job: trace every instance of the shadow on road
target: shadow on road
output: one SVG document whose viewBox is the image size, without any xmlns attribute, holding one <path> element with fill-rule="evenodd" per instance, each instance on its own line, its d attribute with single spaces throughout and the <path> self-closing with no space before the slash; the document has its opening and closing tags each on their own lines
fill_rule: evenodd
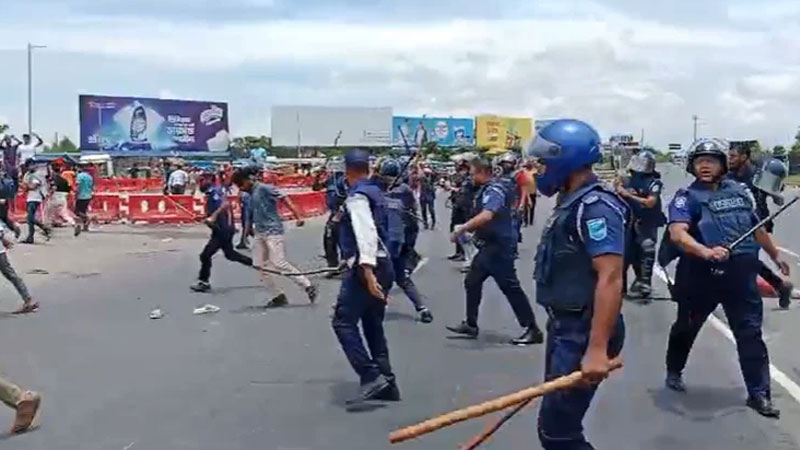
<svg viewBox="0 0 800 450">
<path fill-rule="evenodd" d="M 686 393 L 677 393 L 665 388 L 648 391 L 655 406 L 663 411 L 684 417 L 692 421 L 705 422 L 746 410 L 743 394 L 743 389 L 739 387 L 729 387 L 695 386 L 689 385 Z"/>
</svg>

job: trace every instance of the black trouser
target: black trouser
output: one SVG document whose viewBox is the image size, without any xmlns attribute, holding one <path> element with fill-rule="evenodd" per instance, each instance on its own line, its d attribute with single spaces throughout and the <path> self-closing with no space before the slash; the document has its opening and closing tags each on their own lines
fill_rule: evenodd
<svg viewBox="0 0 800 450">
<path fill-rule="evenodd" d="M 759 271 L 759 275 L 770 285 L 777 291 L 783 287 L 783 280 L 768 266 L 762 261 L 760 261 L 761 267 Z"/>
<path fill-rule="evenodd" d="M 451 211 L 451 217 L 449 230 L 452 234 L 456 225 L 460 225 L 467 222 L 466 214 L 462 208 L 456 207 L 454 206 Z M 464 250 L 462 244 L 456 240 L 455 247 L 455 253 L 458 255 L 464 255 Z"/>
<path fill-rule="evenodd" d="M 9 202 L 13 201 L 13 199 L 7 199 L 3 202 L 0 202 L 0 219 L 8 228 L 16 233 L 19 228 L 16 223 L 9 215 Z"/>
<path fill-rule="evenodd" d="M 339 222 L 334 219 L 337 213 L 331 213 L 326 222 L 323 235 L 323 247 L 328 267 L 338 267 L 339 263 L 339 259 L 338 242 L 339 238 L 338 233 Z"/>
<path fill-rule="evenodd" d="M 434 204 L 435 200 L 434 198 L 420 198 L 420 204 L 424 227 L 429 229 L 429 223 L 428 219 L 429 213 L 431 219 L 430 224 L 430 228 L 435 228 L 436 224 L 436 219 L 435 208 Z"/>
<path fill-rule="evenodd" d="M 529 194 L 529 201 L 524 212 L 524 222 L 525 226 L 533 225 L 534 221 L 536 201 L 536 193 L 532 194 Z"/>
<path fill-rule="evenodd" d="M 707 318 L 721 303 L 731 330 L 735 338 L 741 370 L 749 396 L 770 396 L 769 354 L 762 338 L 763 303 L 757 287 L 756 275 L 760 267 L 757 255 L 733 256 L 727 263 L 715 264 L 686 257 L 680 260 L 676 271 L 676 290 L 679 304 L 677 318 L 670 331 L 666 360 L 667 372 L 680 374 L 683 370 L 696 337 Z"/>
<path fill-rule="evenodd" d="M 623 273 L 623 290 L 627 290 L 627 274 L 629 266 L 633 266 L 634 273 L 639 284 L 646 289 L 651 289 L 653 269 L 656 257 L 656 247 L 658 232 L 658 227 L 644 226 L 637 222 L 633 228 L 628 242 L 629 246 L 626 256 L 625 267 Z"/>
<path fill-rule="evenodd" d="M 221 249 L 227 259 L 248 266 L 252 266 L 253 262 L 251 258 L 236 251 L 233 246 L 233 242 L 234 230 L 222 230 L 216 226 L 212 228 L 212 233 L 210 238 L 200 255 L 201 267 L 198 278 L 200 281 L 207 282 L 209 281 L 212 264 L 212 257 Z"/>
<path fill-rule="evenodd" d="M 479 309 L 482 298 L 482 287 L 487 278 L 492 277 L 508 301 L 521 327 L 529 327 L 536 326 L 535 317 L 528 298 L 522 288 L 515 269 L 515 259 L 510 255 L 514 252 L 496 247 L 483 246 L 473 259 L 468 273 L 464 282 L 466 293 L 466 322 L 472 326 L 477 326 Z"/>
</svg>

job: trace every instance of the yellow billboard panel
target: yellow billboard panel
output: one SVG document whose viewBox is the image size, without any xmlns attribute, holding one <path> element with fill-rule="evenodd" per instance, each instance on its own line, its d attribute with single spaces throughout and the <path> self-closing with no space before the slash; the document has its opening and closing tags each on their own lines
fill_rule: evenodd
<svg viewBox="0 0 800 450">
<path fill-rule="evenodd" d="M 482 147 L 519 148 L 532 138 L 533 122 L 531 118 L 519 118 L 490 115 L 476 116 L 476 147 Z"/>
</svg>

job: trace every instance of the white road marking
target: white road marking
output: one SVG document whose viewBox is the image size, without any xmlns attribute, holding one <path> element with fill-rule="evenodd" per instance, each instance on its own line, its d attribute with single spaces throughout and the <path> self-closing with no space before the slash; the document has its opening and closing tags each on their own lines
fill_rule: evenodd
<svg viewBox="0 0 800 450">
<path fill-rule="evenodd" d="M 770 364 L 769 366 L 771 378 L 784 389 L 800 404 L 800 386 L 774 365 Z M 711 313 L 708 320 L 712 326 L 731 342 L 735 344 L 735 339 L 731 330 L 725 323 Z M 667 274 L 663 271 L 661 267 L 655 266 L 654 273 L 666 283 L 673 283 Z"/>
<path fill-rule="evenodd" d="M 777 247 L 779 250 L 796 258 L 800 258 L 800 254 L 798 254 L 788 249 L 781 247 Z"/>
</svg>

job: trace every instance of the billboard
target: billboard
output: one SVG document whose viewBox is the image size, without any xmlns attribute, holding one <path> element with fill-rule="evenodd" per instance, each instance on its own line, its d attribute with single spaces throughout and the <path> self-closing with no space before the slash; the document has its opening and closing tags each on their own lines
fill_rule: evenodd
<svg viewBox="0 0 800 450">
<path fill-rule="evenodd" d="M 335 146 L 352 147 L 391 147 L 392 108 L 388 107 L 334 107 L 312 106 L 273 106 L 271 112 L 272 145 L 276 147 L 331 147 Z"/>
<path fill-rule="evenodd" d="M 171 100 L 147 98 L 97 96 L 82 94 L 79 98 L 80 110 L 80 146 L 82 151 L 129 152 L 219 151 L 228 151 L 230 142 L 228 123 L 228 108 L 226 103 L 216 102 Z"/>
<path fill-rule="evenodd" d="M 393 144 L 397 146 L 404 145 L 401 129 L 410 147 L 421 147 L 430 142 L 436 142 L 439 147 L 473 146 L 474 140 L 474 121 L 470 118 L 459 118 L 394 116 L 392 126 Z"/>
<path fill-rule="evenodd" d="M 501 148 L 512 148 L 524 146 L 526 142 L 530 141 L 532 134 L 533 123 L 531 118 L 519 118 L 490 115 L 483 115 L 476 117 L 476 144 L 478 147 Z"/>
</svg>

